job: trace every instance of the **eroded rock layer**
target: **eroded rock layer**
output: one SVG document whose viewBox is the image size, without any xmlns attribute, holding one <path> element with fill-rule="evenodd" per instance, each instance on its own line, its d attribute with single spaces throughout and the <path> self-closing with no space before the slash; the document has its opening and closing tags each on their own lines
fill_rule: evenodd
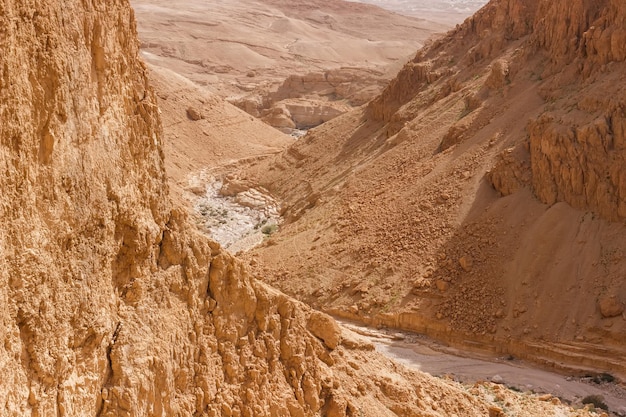
<svg viewBox="0 0 626 417">
<path fill-rule="evenodd" d="M 490 78 L 486 80 L 485 87 L 492 90 L 502 88 L 513 81 L 517 73 L 532 67 L 538 77 L 543 79 L 541 95 L 555 106 L 548 108 L 528 126 L 534 192 L 544 202 L 551 205 L 558 201 L 565 201 L 577 208 L 593 210 L 609 220 L 619 221 L 626 219 L 626 182 L 619 167 L 624 163 L 625 118 L 623 86 L 617 79 L 623 70 L 623 63 L 626 58 L 626 32 L 624 25 L 626 10 L 621 2 L 608 0 L 602 2 L 540 2 L 494 1 L 457 29 L 431 47 L 423 50 L 417 56 L 371 106 L 373 116 L 387 120 L 427 85 L 447 75 L 457 83 L 455 68 L 443 67 L 441 57 L 449 56 L 452 48 L 461 46 L 469 47 L 462 64 L 479 67 L 487 61 L 492 61 Z M 506 60 L 497 59 L 516 42 L 520 47 Z M 574 103 L 571 94 L 576 89 L 579 102 Z M 563 114 L 566 105 L 569 111 Z"/>
</svg>

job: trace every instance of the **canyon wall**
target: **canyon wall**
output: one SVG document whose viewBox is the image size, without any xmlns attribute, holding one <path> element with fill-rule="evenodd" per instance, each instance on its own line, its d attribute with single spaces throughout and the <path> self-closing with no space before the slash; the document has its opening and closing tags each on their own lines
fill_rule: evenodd
<svg viewBox="0 0 626 417">
<path fill-rule="evenodd" d="M 2 260 L 3 371 L 9 383 L 2 386 L 8 415 L 24 415 L 30 408 L 39 415 L 56 414 L 61 408 L 71 415 L 83 411 L 91 415 L 102 408 L 101 390 L 112 374 L 110 349 L 116 337 L 124 337 L 122 309 L 138 300 L 157 264 L 162 233 L 169 218 L 155 96 L 147 85 L 144 66 L 136 59 L 137 44 L 132 11 L 126 2 L 68 2 L 62 7 L 60 2 L 3 1 L 1 5 L 2 33 L 1 39 L 0 128 L 3 202 L 0 240 L 4 256 Z"/>
<path fill-rule="evenodd" d="M 392 122 L 411 120 L 401 109 L 421 91 L 443 78 L 447 84 L 424 107 L 461 88 L 463 81 L 457 67 L 478 68 L 494 60 L 492 73 L 504 71 L 500 67 L 504 61 L 505 69 L 499 83 L 485 86 L 495 89 L 502 88 L 505 82 L 510 84 L 519 71 L 532 69 L 540 79 L 544 79 L 541 95 L 550 104 L 539 118 L 533 120 L 529 126 L 531 171 L 533 175 L 532 186 L 537 197 L 547 204 L 564 201 L 577 208 L 593 210 L 608 220 L 618 221 L 626 218 L 626 183 L 619 168 L 624 161 L 625 121 L 623 85 L 616 78 L 626 57 L 626 7 L 618 1 L 589 2 L 585 1 L 565 2 L 499 0 L 491 2 L 455 30 L 422 50 L 405 67 L 379 97 L 369 105 L 372 118 Z M 517 50 L 505 60 L 495 60 L 515 43 Z M 581 89 L 578 103 L 563 98 L 576 89 Z M 468 112 L 474 110 L 470 99 L 466 106 Z M 455 64 L 460 50 L 462 58 L 459 66 Z"/>
<path fill-rule="evenodd" d="M 276 91 L 269 91 L 259 96 L 258 92 L 254 92 L 248 96 L 233 101 L 234 104 L 255 117 L 261 117 L 266 123 L 277 128 L 288 128 L 307 129 L 317 126 L 342 114 L 357 106 L 363 105 L 380 93 L 386 81 L 384 73 L 370 69 L 353 68 L 347 67 L 300 75 L 289 75 Z"/>
<path fill-rule="evenodd" d="M 544 98 L 553 105 L 529 124 L 531 166 L 533 177 L 532 185 L 537 197 L 551 205 L 558 201 L 564 201 L 579 209 L 590 210 L 611 221 L 622 222 L 626 219 L 626 177 L 622 168 L 626 160 L 626 88 L 620 79 L 626 58 L 626 8 L 623 3 L 608 0 L 603 2 L 575 2 L 568 6 L 547 3 L 541 12 L 545 19 L 539 21 L 533 38 L 538 46 L 547 50 L 551 61 L 545 71 L 547 76 L 554 74 L 544 88 Z M 575 102 L 559 97 L 562 92 L 577 84 L 582 86 L 580 95 Z M 571 25 L 561 24 L 564 14 Z"/>
</svg>

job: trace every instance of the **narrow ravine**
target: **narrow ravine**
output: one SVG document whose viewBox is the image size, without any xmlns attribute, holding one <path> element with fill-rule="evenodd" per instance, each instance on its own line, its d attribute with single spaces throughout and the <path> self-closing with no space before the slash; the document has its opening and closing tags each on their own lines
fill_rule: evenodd
<svg viewBox="0 0 626 417">
<path fill-rule="evenodd" d="M 393 330 L 376 329 L 345 321 L 339 320 L 343 326 L 369 339 L 382 354 L 410 368 L 417 369 L 438 377 L 447 377 L 466 384 L 472 384 L 479 381 L 489 381 L 506 386 L 516 391 L 533 393 L 546 398 L 555 397 L 574 406 L 583 407 L 582 400 L 589 396 L 600 396 L 615 416 L 626 417 L 626 386 L 604 380 L 611 378 L 569 376 L 541 369 L 513 357 L 500 357 L 470 353 L 441 344 L 423 335 Z M 202 173 L 189 183 L 196 183 L 194 206 L 200 228 L 230 251 L 234 253 L 250 250 L 276 231 L 281 221 L 278 203 L 268 194 L 254 188 L 237 190 L 225 185 L 223 179 Z"/>
</svg>

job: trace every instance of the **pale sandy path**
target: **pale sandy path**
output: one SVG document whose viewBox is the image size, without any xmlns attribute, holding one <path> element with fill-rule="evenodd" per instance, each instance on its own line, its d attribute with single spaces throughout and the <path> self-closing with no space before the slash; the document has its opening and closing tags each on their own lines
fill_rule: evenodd
<svg viewBox="0 0 626 417">
<path fill-rule="evenodd" d="M 408 367 L 420 370 L 436 376 L 448 375 L 461 382 L 468 383 L 484 380 L 501 383 L 519 390 L 550 394 L 572 403 L 580 403 L 581 399 L 589 395 L 602 395 L 612 412 L 626 416 L 626 389 L 615 384 L 595 385 L 587 379 L 568 376 L 536 368 L 520 360 L 497 357 L 475 355 L 441 345 L 421 335 L 395 331 L 378 330 L 342 321 L 342 325 L 368 338 L 381 353 Z"/>
</svg>

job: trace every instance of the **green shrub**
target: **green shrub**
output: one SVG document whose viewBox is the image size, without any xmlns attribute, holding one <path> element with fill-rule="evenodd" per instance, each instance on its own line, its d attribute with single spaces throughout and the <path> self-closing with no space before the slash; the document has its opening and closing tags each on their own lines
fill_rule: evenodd
<svg viewBox="0 0 626 417">
<path fill-rule="evenodd" d="M 270 236 L 277 231 L 278 227 L 276 224 L 267 224 L 261 228 L 261 231 L 264 235 L 269 236 Z"/>
</svg>

